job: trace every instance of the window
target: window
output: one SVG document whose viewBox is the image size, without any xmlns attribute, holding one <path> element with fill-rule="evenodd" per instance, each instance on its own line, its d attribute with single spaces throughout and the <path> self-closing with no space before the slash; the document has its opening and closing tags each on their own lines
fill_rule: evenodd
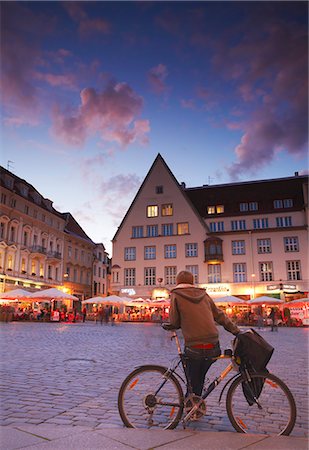
<svg viewBox="0 0 309 450">
<path fill-rule="evenodd" d="M 292 226 L 292 218 L 291 216 L 287 216 L 285 217 L 277 217 L 276 220 L 276 226 L 279 227 L 288 227 Z"/>
<path fill-rule="evenodd" d="M 245 241 L 243 240 L 238 240 L 236 241 L 232 241 L 232 254 L 235 255 L 244 255 L 245 253 Z"/>
<path fill-rule="evenodd" d="M 93 273 L 95 277 L 97 273 L 97 267 L 95 264 L 93 267 Z"/>
<path fill-rule="evenodd" d="M 217 214 L 221 214 L 224 213 L 224 205 L 218 205 L 217 204 L 216 209 Z"/>
<path fill-rule="evenodd" d="M 284 240 L 284 248 L 285 252 L 298 252 L 299 250 L 299 248 L 298 237 L 285 237 Z"/>
<path fill-rule="evenodd" d="M 156 247 L 154 246 L 148 246 L 144 247 L 144 259 L 147 260 L 152 259 L 156 259 Z"/>
<path fill-rule="evenodd" d="M 10 202 L 10 206 L 13 208 L 17 207 L 16 206 L 16 199 L 12 198 Z"/>
<path fill-rule="evenodd" d="M 162 204 L 161 211 L 161 215 L 164 216 L 172 216 L 173 214 L 173 205 L 171 204 L 164 204 L 163 206 Z"/>
<path fill-rule="evenodd" d="M 144 285 L 147 286 L 152 286 L 156 285 L 156 268 L 154 267 L 148 267 L 144 268 Z"/>
<path fill-rule="evenodd" d="M 164 248 L 164 252 L 165 258 L 176 258 L 176 245 L 165 245 Z"/>
<path fill-rule="evenodd" d="M 173 234 L 173 224 L 162 224 L 162 236 L 172 236 Z"/>
<path fill-rule="evenodd" d="M 210 214 L 216 214 L 214 213 L 220 214 L 224 213 L 224 205 L 218 205 L 214 206 L 208 206 L 207 209 L 207 213 Z"/>
<path fill-rule="evenodd" d="M 15 234 L 16 230 L 14 226 L 13 225 L 10 229 L 10 242 L 15 242 Z"/>
<path fill-rule="evenodd" d="M 28 245 L 29 233 L 26 231 L 24 231 L 23 238 L 23 245 L 26 246 Z"/>
<path fill-rule="evenodd" d="M 132 229 L 132 238 L 142 238 L 143 236 L 143 226 L 133 226 Z"/>
<path fill-rule="evenodd" d="M 136 260 L 136 247 L 126 247 L 124 250 L 124 259 L 125 261 Z"/>
<path fill-rule="evenodd" d="M 183 222 L 185 223 L 178 223 L 177 226 L 177 233 L 178 235 L 182 235 L 189 234 L 189 226 L 188 222 Z"/>
<path fill-rule="evenodd" d="M 1 222 L 0 227 L 0 238 L 3 239 L 4 239 L 5 233 L 5 223 L 3 222 Z"/>
<path fill-rule="evenodd" d="M 68 258 L 72 258 L 72 247 L 70 246 L 68 246 Z M 43 246 L 43 243 L 42 244 Z"/>
<path fill-rule="evenodd" d="M 74 255 L 75 260 L 78 260 L 78 250 L 79 249 L 75 248 Z"/>
<path fill-rule="evenodd" d="M 221 265 L 219 264 L 208 264 L 208 283 L 220 283 L 221 281 Z"/>
<path fill-rule="evenodd" d="M 246 221 L 244 220 L 232 220 L 231 223 L 231 227 L 233 231 L 244 230 L 246 230 Z"/>
<path fill-rule="evenodd" d="M 210 222 L 209 227 L 210 225 L 210 231 L 213 232 L 224 231 L 224 222 L 222 221 L 218 221 L 220 222 Z"/>
<path fill-rule="evenodd" d="M 176 283 L 176 279 L 177 267 L 175 266 L 168 266 L 166 267 L 165 268 L 165 284 L 168 285 L 175 285 Z"/>
<path fill-rule="evenodd" d="M 274 200 L 273 204 L 275 209 L 279 209 L 283 207 L 283 201 L 281 200 Z"/>
<path fill-rule="evenodd" d="M 13 256 L 11 255 L 9 255 L 8 258 L 7 268 L 10 270 L 14 269 L 13 268 Z"/>
<path fill-rule="evenodd" d="M 158 235 L 158 225 L 148 225 L 147 228 L 147 237 L 157 237 Z"/>
<path fill-rule="evenodd" d="M 283 207 L 285 208 L 289 208 L 293 207 L 293 199 L 284 199 L 283 202 Z"/>
<path fill-rule="evenodd" d="M 185 269 L 193 274 L 194 278 L 194 283 L 197 284 L 199 283 L 198 270 L 198 265 L 186 265 Z"/>
<path fill-rule="evenodd" d="M 247 263 L 234 263 L 233 266 L 233 279 L 235 283 L 247 282 L 245 281 L 247 281 L 246 264 Z"/>
<path fill-rule="evenodd" d="M 257 250 L 259 254 L 267 253 L 271 253 L 272 252 L 271 245 L 271 239 L 267 238 L 263 239 L 258 239 L 257 242 Z"/>
<path fill-rule="evenodd" d="M 158 206 L 156 205 L 150 205 L 148 206 L 147 207 L 147 217 L 157 217 L 158 215 Z"/>
<path fill-rule="evenodd" d="M 25 204 L 24 209 L 25 214 L 29 214 L 29 207 L 30 206 L 26 205 Z"/>
<path fill-rule="evenodd" d="M 250 211 L 254 211 L 258 210 L 258 203 L 256 202 L 249 202 L 249 209 Z"/>
<path fill-rule="evenodd" d="M 124 282 L 125 286 L 134 286 L 135 284 L 135 268 L 127 268 L 125 269 L 124 270 Z"/>
<path fill-rule="evenodd" d="M 188 257 L 197 257 L 198 255 L 198 247 L 197 243 L 189 243 L 185 244 L 185 256 Z"/>
<path fill-rule="evenodd" d="M 163 194 L 164 190 L 162 185 L 158 185 L 160 186 L 156 186 L 155 190 L 156 194 Z"/>
<path fill-rule="evenodd" d="M 243 212 L 248 211 L 248 203 L 240 203 L 240 211 Z"/>
<path fill-rule="evenodd" d="M 208 206 L 207 209 L 207 213 L 210 214 L 215 214 L 215 206 Z"/>
<path fill-rule="evenodd" d="M 25 258 L 22 258 L 21 263 L 21 271 L 25 273 L 26 271 L 26 262 Z"/>
<path fill-rule="evenodd" d="M 260 262 L 259 265 L 260 281 L 273 281 L 273 273 L 272 262 Z"/>
<path fill-rule="evenodd" d="M 263 218 L 261 219 L 253 219 L 253 228 L 256 229 L 263 229 L 268 228 L 268 218 Z"/>
<path fill-rule="evenodd" d="M 36 274 L 36 264 L 37 264 L 35 260 L 32 260 L 31 263 L 31 274 L 34 275 Z"/>
<path fill-rule="evenodd" d="M 48 265 L 48 278 L 51 279 L 52 279 L 52 266 L 50 265 Z M 74 269 L 74 281 L 77 281 L 77 271 L 78 270 Z"/>
<path fill-rule="evenodd" d="M 1 194 L 1 203 L 6 204 L 6 194 L 2 193 Z"/>
<path fill-rule="evenodd" d="M 301 279 L 300 261 L 288 261 L 286 262 L 287 270 L 287 278 L 289 281 L 294 280 L 301 280 L 302 278 Z"/>
</svg>

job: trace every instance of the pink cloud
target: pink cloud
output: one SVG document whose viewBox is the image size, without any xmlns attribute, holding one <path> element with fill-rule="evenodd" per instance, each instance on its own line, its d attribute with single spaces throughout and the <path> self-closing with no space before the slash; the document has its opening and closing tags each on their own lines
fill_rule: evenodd
<svg viewBox="0 0 309 450">
<path fill-rule="evenodd" d="M 72 74 L 64 74 L 66 75 L 48 73 L 38 72 L 34 72 L 33 76 L 38 80 L 44 81 L 50 85 L 54 87 L 63 87 L 71 89 L 77 89 L 75 76 Z"/>
<path fill-rule="evenodd" d="M 232 178 L 237 178 L 242 172 L 251 171 L 270 163 L 278 152 L 286 151 L 294 156 L 303 156 L 307 153 L 308 133 L 308 66 L 308 45 L 306 29 L 292 23 L 275 22 L 266 17 L 261 28 L 254 33 L 245 33 L 245 25 L 243 31 L 246 38 L 239 40 L 235 46 L 228 46 L 222 41 L 222 48 L 218 48 L 214 63 L 217 70 L 224 74 L 226 82 L 232 80 L 237 91 L 246 103 L 247 112 L 246 119 L 242 121 L 243 135 L 241 141 L 235 148 L 236 162 L 228 169 Z"/>
<path fill-rule="evenodd" d="M 111 30 L 111 24 L 103 18 L 89 18 L 85 10 L 79 2 L 65 2 L 64 5 L 69 15 L 74 21 L 78 23 L 80 35 L 84 36 L 95 33 L 108 34 Z"/>
<path fill-rule="evenodd" d="M 195 103 L 193 99 L 181 99 L 180 102 L 181 106 L 186 109 L 192 109 L 192 110 L 196 109 L 196 107 Z"/>
<path fill-rule="evenodd" d="M 167 91 L 167 87 L 165 81 L 168 75 L 167 67 L 163 64 L 158 64 L 158 65 L 150 69 L 148 73 L 148 80 L 153 91 L 159 94 L 161 94 Z"/>
<path fill-rule="evenodd" d="M 98 92 L 92 88 L 86 88 L 82 90 L 80 96 L 81 102 L 78 109 L 65 113 L 59 110 L 59 108 L 54 111 L 54 120 L 53 131 L 55 135 L 61 138 L 69 144 L 74 145 L 82 145 L 88 136 L 98 134 L 104 140 L 110 142 L 115 142 L 124 147 L 136 141 L 144 144 L 148 142 L 147 134 L 150 130 L 149 121 L 138 119 L 143 106 L 143 100 L 127 83 L 120 83 L 110 82 L 102 92 Z"/>
</svg>

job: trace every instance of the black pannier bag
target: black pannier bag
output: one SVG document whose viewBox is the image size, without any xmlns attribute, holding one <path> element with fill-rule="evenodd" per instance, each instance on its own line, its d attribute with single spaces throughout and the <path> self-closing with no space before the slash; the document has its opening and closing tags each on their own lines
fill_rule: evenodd
<svg viewBox="0 0 309 450">
<path fill-rule="evenodd" d="M 269 373 L 266 367 L 273 353 L 274 349 L 265 339 L 254 330 L 251 329 L 243 333 L 238 334 L 234 341 L 234 356 L 240 358 L 240 364 L 241 368 L 246 367 L 251 373 L 258 372 L 264 372 Z M 259 398 L 263 388 L 264 382 L 262 378 L 259 379 L 255 378 L 248 382 L 243 382 L 242 386 L 244 394 L 249 405 L 255 404 L 254 397 Z"/>
</svg>

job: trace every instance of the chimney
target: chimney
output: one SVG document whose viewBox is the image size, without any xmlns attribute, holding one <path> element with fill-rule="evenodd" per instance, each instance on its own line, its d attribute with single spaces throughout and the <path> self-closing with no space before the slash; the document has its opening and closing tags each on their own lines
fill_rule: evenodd
<svg viewBox="0 0 309 450">
<path fill-rule="evenodd" d="M 294 176 L 297 177 L 299 176 L 299 172 L 298 171 L 294 173 Z"/>
</svg>

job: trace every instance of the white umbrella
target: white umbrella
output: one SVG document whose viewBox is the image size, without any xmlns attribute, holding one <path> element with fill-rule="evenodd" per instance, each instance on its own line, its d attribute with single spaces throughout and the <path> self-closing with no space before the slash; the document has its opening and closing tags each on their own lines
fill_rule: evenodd
<svg viewBox="0 0 309 450">
<path fill-rule="evenodd" d="M 284 303 L 283 307 L 295 307 L 305 305 L 309 305 L 309 298 L 300 298 L 302 299 L 297 299 L 290 302 L 288 302 Z"/>
<path fill-rule="evenodd" d="M 214 299 L 215 304 L 216 303 L 231 304 L 247 304 L 247 302 L 234 296 L 227 296 L 223 297 Z"/>
<path fill-rule="evenodd" d="M 53 300 L 51 299 L 59 300 L 63 299 L 64 300 L 79 300 L 78 297 L 72 295 L 64 292 L 55 288 L 52 288 L 36 292 L 28 296 L 32 299 L 42 299 L 47 300 L 45 299 Z"/>
<path fill-rule="evenodd" d="M 0 299 L 16 300 L 24 298 L 29 298 L 30 295 L 31 297 L 31 292 L 21 289 L 13 289 L 15 290 L 8 291 L 0 294 Z"/>
<path fill-rule="evenodd" d="M 284 303 L 283 301 L 277 298 L 270 297 L 266 296 L 262 296 L 249 300 L 247 303 L 247 304 L 252 305 L 263 305 L 261 304 L 270 305 L 276 305 Z"/>
</svg>

